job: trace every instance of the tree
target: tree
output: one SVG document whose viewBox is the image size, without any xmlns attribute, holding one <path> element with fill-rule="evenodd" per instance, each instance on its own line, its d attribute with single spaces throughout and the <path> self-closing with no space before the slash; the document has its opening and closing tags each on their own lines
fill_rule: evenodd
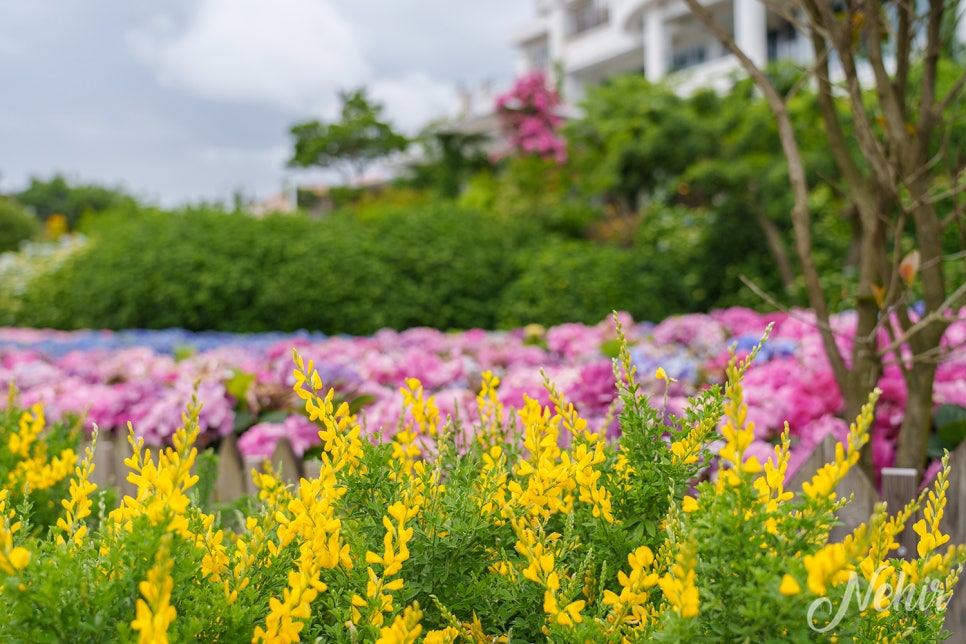
<svg viewBox="0 0 966 644">
<path fill-rule="evenodd" d="M 348 184 L 351 178 L 361 176 L 372 163 L 406 149 L 409 142 L 406 137 L 396 132 L 389 123 L 381 120 L 383 105 L 369 101 L 365 87 L 353 91 L 339 92 L 342 103 L 340 121 L 331 123 L 312 121 L 296 124 L 290 130 L 295 139 L 293 158 L 288 162 L 290 166 L 333 168 L 341 175 L 343 183 Z"/>
<path fill-rule="evenodd" d="M 683 1 L 737 60 L 767 101 L 778 128 L 794 199 L 790 215 L 809 302 L 815 312 L 824 348 L 845 401 L 847 416 L 853 417 L 881 376 L 885 360 L 893 361 L 901 370 L 907 388 L 907 405 L 899 436 L 896 466 L 923 469 L 931 426 L 933 382 L 937 365 L 947 348 L 942 343 L 943 336 L 966 291 L 966 283 L 947 293 L 947 274 L 951 266 L 943 246 L 944 231 L 965 224 L 961 205 L 963 153 L 952 145 L 966 74 L 960 68 L 947 88 L 939 80 L 954 51 L 943 42 L 944 27 L 959 4 L 950 0 L 872 2 L 865 0 L 763 2 L 768 9 L 795 23 L 811 42 L 815 63 L 811 70 L 828 146 L 842 178 L 839 187 L 857 209 L 856 244 L 859 249 L 854 306 L 858 321 L 846 356 L 839 348 L 829 322 L 829 308 L 812 255 L 812 227 L 807 170 L 787 105 L 794 89 L 784 95 L 699 0 Z M 837 59 L 843 81 L 833 84 L 830 62 Z M 873 79 L 867 88 L 860 72 L 869 70 Z M 910 304 L 921 297 L 921 310 L 917 315 Z"/>
<path fill-rule="evenodd" d="M 136 199 L 118 188 L 109 188 L 92 184 L 71 185 L 62 175 L 56 175 L 49 180 L 43 180 L 31 176 L 29 187 L 14 196 L 20 203 L 33 209 L 37 217 L 42 221 L 54 214 L 62 214 L 66 219 L 69 230 L 75 229 L 81 217 L 88 213 L 98 213 L 110 210 L 126 210 L 135 211 L 141 207 Z"/>
<path fill-rule="evenodd" d="M 688 166 L 708 153 L 713 142 L 708 125 L 714 110 L 701 110 L 701 100 L 689 101 L 677 95 L 666 85 L 649 83 L 642 75 L 623 75 L 611 79 L 606 84 L 589 89 L 587 98 L 582 104 L 583 118 L 568 123 L 564 130 L 574 152 L 573 159 L 582 189 L 589 193 L 604 194 L 618 212 L 625 215 L 636 212 L 643 198 L 658 192 L 676 189 L 681 174 Z"/>
<path fill-rule="evenodd" d="M 39 220 L 35 217 L 20 204 L 13 199 L 0 195 L 0 254 L 17 250 L 22 242 L 37 236 L 40 232 L 41 228 Z"/>
<path fill-rule="evenodd" d="M 459 195 L 468 180 L 477 173 L 490 168 L 491 164 L 485 150 L 488 138 L 486 134 L 461 132 L 455 129 L 439 125 L 431 125 L 424 130 L 418 138 L 423 151 L 421 160 L 410 164 L 407 183 L 415 188 L 433 190 L 443 198 L 454 198 Z"/>
</svg>

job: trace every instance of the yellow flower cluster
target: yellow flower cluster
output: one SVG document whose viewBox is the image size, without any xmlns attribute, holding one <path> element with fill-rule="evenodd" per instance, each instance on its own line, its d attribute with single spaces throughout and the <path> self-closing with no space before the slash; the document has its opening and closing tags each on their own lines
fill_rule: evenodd
<svg viewBox="0 0 966 644">
<path fill-rule="evenodd" d="M 338 479 L 361 470 L 360 461 L 362 455 L 361 428 L 350 414 L 346 402 L 336 410 L 332 402 L 333 393 L 331 389 L 324 398 L 319 395 L 323 386 L 320 378 L 311 361 L 307 366 L 296 352 L 295 391 L 305 402 L 305 408 L 312 419 L 320 422 L 324 428 L 319 434 L 324 446 L 321 471 L 317 478 L 300 481 L 297 495 L 289 500 L 285 508 L 275 513 L 280 550 L 297 539 L 300 548 L 295 570 L 290 571 L 282 599 L 272 598 L 264 627 L 256 627 L 252 642 L 297 642 L 305 621 L 311 614 L 311 604 L 320 592 L 327 590 L 327 586 L 320 578 L 321 571 L 339 566 L 347 570 L 353 567 L 348 545 L 341 540 L 342 521 L 336 517 L 336 505 L 346 492 Z M 262 475 L 261 482 L 270 486 L 269 476 Z M 307 382 L 312 389 L 304 388 Z"/>
<path fill-rule="evenodd" d="M 295 379 L 294 389 L 296 394 L 305 401 L 305 408 L 310 420 L 320 422 L 324 427 L 319 433 L 324 449 L 322 456 L 323 466 L 331 469 L 333 475 L 339 474 L 345 468 L 350 475 L 361 470 L 362 447 L 360 437 L 362 429 L 354 416 L 350 414 L 348 403 L 342 402 L 337 410 L 333 404 L 334 390 L 330 388 L 324 398 L 318 394 L 323 388 L 323 384 L 311 360 L 307 368 L 301 356 L 295 351 L 294 358 L 297 367 L 293 372 Z M 310 389 L 304 386 L 310 385 Z"/>
<path fill-rule="evenodd" d="M 407 489 L 403 493 L 402 498 L 389 506 L 382 521 L 385 531 L 382 554 L 368 550 L 364 558 L 369 566 L 367 570 L 368 580 L 365 598 L 355 594 L 351 599 L 353 621 L 358 624 L 364 621 L 375 626 L 381 626 L 385 620 L 385 614 L 394 614 L 393 597 L 391 593 L 401 590 L 405 584 L 403 578 L 389 579 L 401 573 L 403 564 L 411 556 L 407 545 L 413 536 L 414 529 L 407 526 L 419 513 L 425 501 L 423 493 L 426 486 L 426 475 L 425 463 L 420 462 L 415 465 L 415 475 L 409 477 Z M 382 574 L 378 575 L 373 566 L 382 566 Z M 360 609 L 366 609 L 365 616 Z"/>
<path fill-rule="evenodd" d="M 696 545 L 687 542 L 680 545 L 674 561 L 667 573 L 658 580 L 658 584 L 666 599 L 678 615 L 685 618 L 693 617 L 699 614 L 699 593 L 696 583 Z"/>
<path fill-rule="evenodd" d="M 45 427 L 45 419 L 41 405 L 37 404 L 21 415 L 18 425 L 18 431 L 11 433 L 8 439 L 8 448 L 12 455 L 19 458 L 14 468 L 9 472 L 5 487 L 15 492 L 26 490 L 34 491 L 48 489 L 68 477 L 72 472 L 77 460 L 75 452 L 70 449 L 63 449 L 59 455 L 50 458 L 48 454 L 48 445 L 40 436 Z"/>
<path fill-rule="evenodd" d="M 571 513 L 576 499 L 592 506 L 593 515 L 613 523 L 610 494 L 598 484 L 600 472 L 594 468 L 605 460 L 605 444 L 601 437 L 584 431 L 585 421 L 579 419 L 571 406 L 564 408 L 562 402 L 558 402 L 558 410 L 565 413 L 551 415 L 550 409 L 541 407 L 538 401 L 524 395 L 524 408 L 519 412 L 524 430 L 524 446 L 529 454 L 515 465 L 514 472 L 520 480 L 508 481 L 506 488 L 510 498 L 503 515 L 510 516 L 518 508 L 532 517 L 545 520 L 555 513 Z M 571 453 L 558 447 L 560 422 L 565 422 L 572 433 L 575 445 Z M 554 389 L 550 392 L 560 400 Z"/>
<path fill-rule="evenodd" d="M 376 644 L 414 644 L 423 630 L 420 621 L 423 614 L 417 602 L 405 609 L 402 615 L 397 616 L 391 625 L 380 629 L 380 637 L 376 640 Z M 428 637 L 425 641 L 429 641 Z"/>
<path fill-rule="evenodd" d="M 477 403 L 480 421 L 480 430 L 477 434 L 477 439 L 485 446 L 491 446 L 503 443 L 506 439 L 506 434 L 504 418 L 504 408 L 497 395 L 500 379 L 496 376 L 490 370 L 482 372 L 482 384 L 481 389 L 477 396 Z"/>
<path fill-rule="evenodd" d="M 475 499 L 482 515 L 491 518 L 498 525 L 502 525 L 506 522 L 500 518 L 507 501 L 507 482 L 509 474 L 507 466 L 507 458 L 503 448 L 499 445 L 492 445 L 483 454 L 480 475 L 474 486 L 476 494 Z"/>
<path fill-rule="evenodd" d="M 569 513 L 573 506 L 573 496 L 567 492 L 575 487 L 568 464 L 561 462 L 561 450 L 558 443 L 560 416 L 552 417 L 548 408 L 542 408 L 538 401 L 524 395 L 524 408 L 519 412 L 525 432 L 524 446 L 528 452 L 528 457 L 519 461 L 514 469 L 516 475 L 525 482 L 525 486 L 516 480 L 510 481 L 507 487 L 512 504 L 534 517 L 545 519 L 557 512 Z"/>
<path fill-rule="evenodd" d="M 31 557 L 30 551 L 23 547 L 13 545 L 13 535 L 19 531 L 22 525 L 20 521 L 13 521 L 16 512 L 7 509 L 8 491 L 4 489 L 0 491 L 0 570 L 9 575 L 14 574 L 28 565 Z"/>
<path fill-rule="evenodd" d="M 611 607 L 611 611 L 607 618 L 611 625 L 611 630 L 626 624 L 633 627 L 646 625 L 650 622 L 652 615 L 649 590 L 658 584 L 659 578 L 657 573 L 650 571 L 654 563 L 654 555 L 648 546 L 641 546 L 627 555 L 630 573 L 618 572 L 618 581 L 622 589 L 619 595 L 609 590 L 604 591 L 602 603 Z"/>
<path fill-rule="evenodd" d="M 948 477 L 949 473 L 948 460 L 948 452 L 943 459 L 943 468 L 938 474 L 933 488 L 928 490 L 925 504 L 922 510 L 923 517 L 912 526 L 919 539 L 917 547 L 918 560 L 913 559 L 902 562 L 902 571 L 910 583 L 916 584 L 925 579 L 945 578 L 945 588 L 951 595 L 953 582 L 950 573 L 955 571 L 954 563 L 962 552 L 962 546 L 947 549 L 945 555 L 936 551 L 950 540 L 950 535 L 942 533 L 940 525 L 946 503 L 946 495 L 949 485 Z"/>
<path fill-rule="evenodd" d="M 439 411 L 432 396 L 425 398 L 422 385 L 417 378 L 406 378 L 406 387 L 401 388 L 400 392 L 403 396 L 403 409 L 409 409 L 414 421 L 413 431 L 420 435 L 436 436 L 439 429 Z"/>
<path fill-rule="evenodd" d="M 611 496 L 607 489 L 598 484 L 602 472 L 597 468 L 606 461 L 606 438 L 600 432 L 589 432 L 586 420 L 579 417 L 573 404 L 564 400 L 562 395 L 544 373 L 545 388 L 549 391 L 551 401 L 554 405 L 557 416 L 561 418 L 564 426 L 570 432 L 572 444 L 570 460 L 573 479 L 577 484 L 579 493 L 578 500 L 592 506 L 593 516 L 602 518 L 609 523 L 614 523 Z M 562 455 L 564 462 L 569 458 L 565 451 Z"/>
<path fill-rule="evenodd" d="M 866 534 L 865 525 L 859 527 L 855 534 L 847 536 L 842 543 L 829 543 L 815 553 L 804 555 L 803 561 L 807 574 L 807 584 L 810 591 L 819 596 L 825 596 L 828 586 L 834 586 L 849 580 L 850 574 L 854 569 L 853 561 L 863 549 Z"/>
<path fill-rule="evenodd" d="M 139 644 L 168 644 L 168 629 L 177 616 L 177 610 L 170 604 L 174 582 L 171 576 L 173 561 L 170 556 L 171 535 L 166 533 L 156 554 L 155 565 L 148 571 L 147 579 L 139 583 L 139 590 L 142 596 L 136 602 L 136 617 L 131 623 L 131 628 L 139 633 Z"/>
<path fill-rule="evenodd" d="M 57 527 L 65 533 L 56 537 L 57 543 L 62 545 L 69 541 L 75 546 L 81 544 L 87 532 L 87 527 L 83 520 L 91 514 L 92 501 L 89 497 L 98 487 L 90 481 L 90 477 L 94 470 L 94 451 L 96 447 L 98 432 L 96 426 L 91 438 L 91 443 L 86 449 L 85 457 L 81 464 L 75 469 L 75 476 L 70 480 L 69 497 L 60 501 L 66 512 L 66 517 L 57 518 Z"/>
<path fill-rule="evenodd" d="M 835 500 L 835 488 L 858 462 L 862 448 L 869 439 L 869 429 L 872 425 L 874 405 L 881 393 L 877 389 L 872 395 L 869 402 L 863 406 L 857 420 L 851 423 L 847 441 L 847 448 L 843 448 L 841 443 L 836 444 L 835 462 L 824 464 L 809 481 L 803 484 L 803 493 L 808 498 L 818 500 Z"/>
<path fill-rule="evenodd" d="M 419 436 L 437 437 L 439 429 L 439 411 L 432 396 L 425 398 L 423 388 L 419 380 L 414 378 L 407 378 L 405 387 L 400 389 L 403 399 L 403 413 L 408 409 L 414 419 L 397 432 L 393 439 L 393 467 L 397 469 L 391 475 L 393 480 L 408 476 L 421 452 L 416 442 Z"/>
<path fill-rule="evenodd" d="M 756 355 L 755 350 L 741 362 L 732 359 L 726 368 L 727 379 L 725 387 L 725 394 L 727 401 L 725 407 L 725 421 L 721 429 L 721 434 L 726 444 L 720 449 L 719 456 L 722 461 L 722 469 L 719 476 L 717 489 L 719 493 L 729 486 L 739 485 L 746 475 L 761 472 L 761 465 L 754 456 L 744 461 L 743 455 L 754 439 L 754 423 L 747 421 L 748 408 L 743 397 L 742 377 Z"/>
<path fill-rule="evenodd" d="M 200 430 L 197 419 L 201 406 L 194 400 L 183 417 L 184 426 L 177 429 L 173 438 L 174 447 L 159 450 L 156 464 L 149 448 L 145 450 L 143 438 L 136 437 L 133 426 L 128 423 L 128 441 L 132 449 L 132 455 L 124 461 L 130 470 L 126 480 L 137 487 L 136 496 L 125 496 L 118 507 L 110 513 L 109 520 L 116 530 L 131 530 L 135 517 L 147 516 L 153 526 L 166 522 L 166 530 L 177 532 L 186 539 L 192 538 L 186 515 L 190 502 L 187 491 L 197 483 L 198 477 L 191 473 L 197 454 L 194 444 Z"/>
<path fill-rule="evenodd" d="M 583 600 L 570 601 L 566 606 L 561 608 L 558 602 L 558 594 L 561 588 L 560 574 L 555 570 L 555 553 L 546 546 L 544 541 L 554 543 L 560 536 L 555 534 L 549 535 L 544 539 L 540 539 L 532 528 L 523 520 L 513 520 L 513 526 L 518 538 L 516 548 L 529 565 L 523 571 L 524 578 L 539 584 L 545 589 L 543 607 L 549 619 L 563 626 L 571 626 L 582 621 L 581 612 L 587 603 Z"/>
</svg>

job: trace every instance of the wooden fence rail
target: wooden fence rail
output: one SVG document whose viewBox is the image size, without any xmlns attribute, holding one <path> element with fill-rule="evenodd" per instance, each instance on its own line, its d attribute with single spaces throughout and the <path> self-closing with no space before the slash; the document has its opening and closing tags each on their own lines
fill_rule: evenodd
<svg viewBox="0 0 966 644">
<path fill-rule="evenodd" d="M 899 468 L 882 469 L 882 495 L 860 468 L 853 468 L 837 488 L 839 495 L 854 498 L 839 514 L 840 525 L 833 529 L 830 540 L 838 541 L 868 520 L 876 503 L 884 500 L 892 514 L 918 494 L 918 476 L 915 470 Z M 246 494 L 257 493 L 251 473 L 261 468 L 264 459 L 244 459 L 237 446 L 236 438 L 232 436 L 222 441 L 217 453 L 217 475 L 212 500 L 222 503 L 229 503 Z M 962 443 L 951 456 L 947 506 L 941 524 L 942 531 L 950 536 L 950 544 L 966 544 L 966 443 Z M 126 441 L 115 441 L 100 437 L 97 446 L 92 481 L 100 486 L 115 485 L 122 494 L 132 494 L 135 487 L 126 480 L 128 469 L 123 461 L 133 453 Z M 295 484 L 303 477 L 311 477 L 320 473 L 319 461 L 303 461 L 296 456 L 289 441 L 282 437 L 269 460 L 283 481 Z M 827 435 L 791 478 L 787 488 L 798 493 L 819 467 L 834 460 L 836 440 Z M 947 610 L 945 626 L 953 634 L 947 643 L 966 644 L 966 584 L 959 583 Z M 910 518 L 898 539 L 901 547 L 895 556 L 916 556 L 917 536 L 911 526 L 922 517 L 917 513 Z"/>
</svg>

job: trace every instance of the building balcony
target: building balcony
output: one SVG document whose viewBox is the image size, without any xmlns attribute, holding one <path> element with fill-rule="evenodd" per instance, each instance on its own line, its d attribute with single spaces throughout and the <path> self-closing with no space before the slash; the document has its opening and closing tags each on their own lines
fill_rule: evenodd
<svg viewBox="0 0 966 644">
<path fill-rule="evenodd" d="M 579 72 L 605 64 L 607 61 L 621 59 L 630 54 L 642 52 L 641 47 L 642 38 L 640 34 L 630 34 L 611 25 L 602 25 L 584 32 L 567 40 L 564 46 L 561 59 L 565 73 Z M 643 53 L 639 53 L 638 59 L 642 61 Z"/>
</svg>

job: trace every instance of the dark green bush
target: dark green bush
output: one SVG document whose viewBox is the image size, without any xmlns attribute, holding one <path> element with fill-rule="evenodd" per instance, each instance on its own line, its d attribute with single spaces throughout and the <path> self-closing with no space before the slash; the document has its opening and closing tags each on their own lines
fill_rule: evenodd
<svg viewBox="0 0 966 644">
<path fill-rule="evenodd" d="M 610 311 L 627 310 L 637 319 L 659 320 L 685 306 L 686 298 L 678 279 L 662 270 L 646 254 L 636 250 L 576 241 L 554 241 L 543 247 L 530 259 L 520 277 L 504 291 L 500 322 L 505 326 L 515 326 L 533 322 L 548 324 L 571 322 L 595 323 L 605 318 Z"/>
<path fill-rule="evenodd" d="M 78 184 L 70 182 L 59 174 L 48 180 L 31 177 L 29 186 L 16 195 L 17 201 L 33 209 L 40 221 L 46 221 L 52 214 L 61 214 L 65 217 L 69 230 L 75 230 L 84 214 L 123 210 L 130 212 L 137 211 L 140 207 L 138 201 L 121 188 L 106 187 L 94 184 Z"/>
<path fill-rule="evenodd" d="M 137 218 L 107 215 L 91 220 L 92 247 L 37 283 L 24 300 L 18 323 L 63 328 L 164 328 L 211 329 L 236 331 L 318 329 L 331 333 L 368 333 L 387 326 L 397 328 L 425 325 L 441 328 L 494 327 L 502 288 L 516 278 L 519 251 L 539 238 L 535 228 L 523 223 L 499 222 L 479 213 L 443 207 L 401 210 L 362 224 L 347 213 L 335 213 L 320 223 L 291 215 L 258 220 L 209 210 L 182 214 L 146 212 Z"/>
<path fill-rule="evenodd" d="M 11 199 L 0 196 L 0 253 L 18 249 L 21 243 L 34 237 L 40 232 L 41 226 L 39 220 L 18 203 Z"/>
<path fill-rule="evenodd" d="M 55 271 L 36 279 L 16 311 L 17 324 L 61 328 L 181 328 L 238 331 L 317 329 L 329 333 L 369 334 L 383 327 L 490 328 L 528 323 L 598 322 L 615 309 L 630 311 L 635 317 L 656 320 L 690 307 L 680 263 L 687 258 L 671 249 L 624 249 L 587 241 L 563 240 L 528 220 L 497 217 L 439 202 L 432 205 L 385 210 L 362 221 L 351 212 L 335 212 L 319 222 L 299 216 L 273 216 L 261 220 L 204 208 L 180 213 L 145 211 L 134 217 L 122 212 L 91 218 L 86 226 L 92 244 Z"/>
</svg>

